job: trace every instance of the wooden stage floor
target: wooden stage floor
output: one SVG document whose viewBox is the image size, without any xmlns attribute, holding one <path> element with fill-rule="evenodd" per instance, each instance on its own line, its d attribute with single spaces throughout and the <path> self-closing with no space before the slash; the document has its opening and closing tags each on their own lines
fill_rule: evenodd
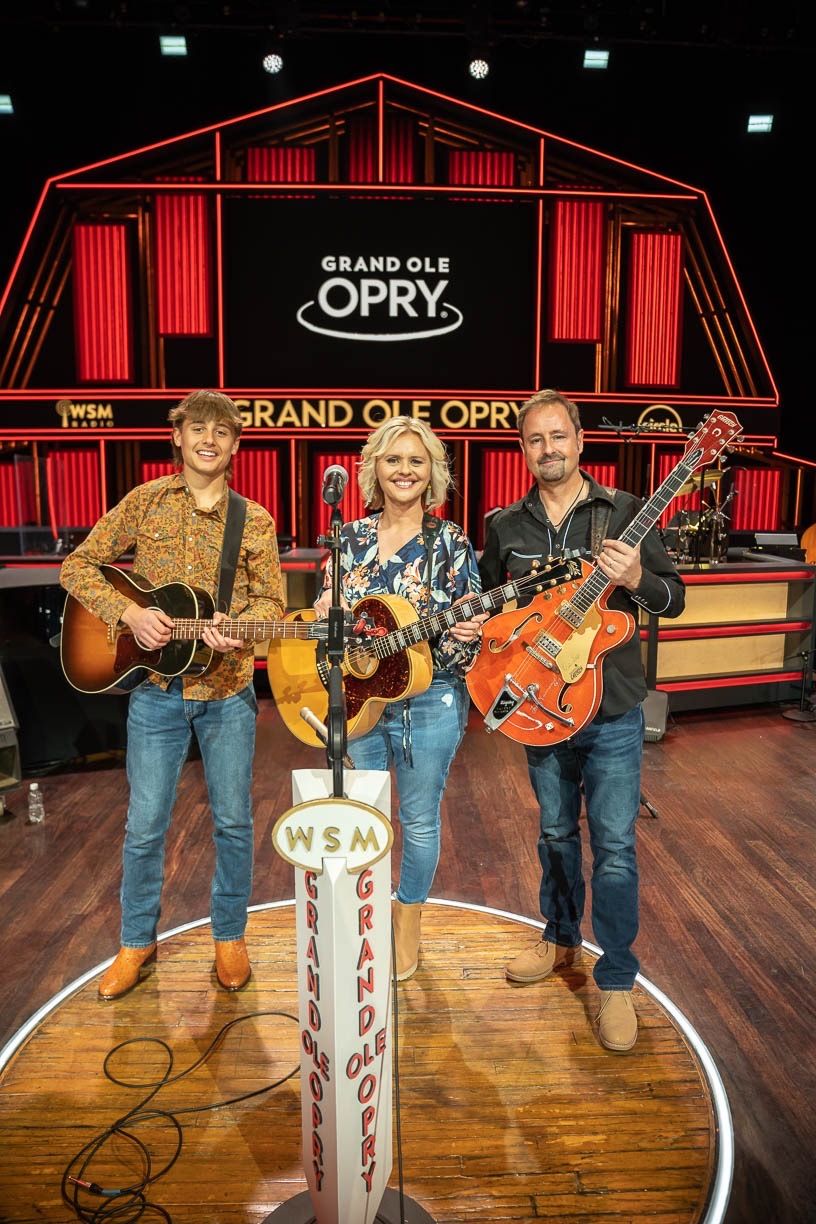
<svg viewBox="0 0 816 1224">
<path fill-rule="evenodd" d="M 661 1005 L 639 988 L 640 1040 L 629 1056 L 611 1056 L 599 1047 L 592 1029 L 598 994 L 591 980 L 592 954 L 584 952 L 585 965 L 533 987 L 512 987 L 500 967 L 521 943 L 539 935 L 518 922 L 487 912 L 438 904 L 427 906 L 422 967 L 399 991 L 400 1091 L 405 1190 L 440 1222 L 557 1220 L 569 1224 L 604 1220 L 696 1222 L 708 1197 L 717 1139 L 707 1084 L 694 1055 Z M 188 930 L 161 943 L 158 972 L 123 999 L 100 1006 L 94 977 L 43 1019 L 0 1081 L 0 1188 L 7 1224 L 66 1219 L 59 1193 L 61 1171 L 91 1136 L 131 1110 L 147 1091 L 110 1083 L 102 1074 L 103 1056 L 119 1042 L 139 1036 L 161 1039 L 172 1047 L 176 1072 L 195 1062 L 225 1023 L 248 1013 L 297 1013 L 294 965 L 294 908 L 264 908 L 250 920 L 255 979 L 238 997 L 212 990 L 209 926 Z M 274 1208 L 305 1188 L 301 1163 L 298 1076 L 267 1095 L 215 1112 L 178 1116 L 184 1128 L 184 1152 L 167 1176 L 154 1184 L 147 1198 L 169 1212 L 175 1224 L 260 1224 Z M 297 1025 L 282 1015 L 259 1015 L 237 1025 L 208 1063 L 184 1082 L 166 1086 L 148 1107 L 176 1113 L 250 1092 L 287 1074 L 298 1062 Z M 166 1069 L 162 1048 L 138 1042 L 116 1054 L 110 1070 L 123 1083 L 143 1085 Z M 132 1184 L 138 1163 L 118 1138 L 83 1175 L 107 1187 Z M 168 1156 L 169 1127 L 152 1122 L 139 1129 L 159 1163 Z"/>
<path fill-rule="evenodd" d="M 737 1164 L 727 1224 L 799 1224 L 813 1217 L 816 1131 L 812 967 L 816 947 L 815 726 L 795 725 L 771 708 L 679 717 L 660 743 L 645 746 L 644 789 L 661 818 L 640 820 L 641 932 L 637 946 L 644 975 L 677 1004 L 706 1043 L 722 1075 L 734 1118 Z M 448 1072 L 473 1069 L 475 1098 L 462 1100 L 472 1164 L 510 1152 L 524 1131 L 506 1121 L 527 1090 L 545 1120 L 507 1162 L 504 1174 L 527 1182 L 529 1212 L 515 1217 L 566 1220 L 558 1195 L 572 1196 L 584 1212 L 580 1219 L 635 1220 L 640 1191 L 612 1214 L 598 1188 L 610 1185 L 623 1195 L 637 1162 L 617 1160 L 620 1113 L 634 1117 L 661 1099 L 668 1072 L 637 1078 L 672 1026 L 648 998 L 640 1003 L 644 1034 L 632 1055 L 614 1056 L 597 1048 L 588 1018 L 594 986 L 574 978 L 516 990 L 503 983 L 500 966 L 519 940 L 505 919 L 474 940 L 472 976 L 465 976 L 455 937 L 433 918 L 427 964 L 401 991 L 408 1074 L 413 1041 L 432 1070 L 411 1086 L 420 1133 L 409 1138 L 444 1163 L 445 1147 L 437 1148 L 443 1088 L 423 1020 L 430 1011 Z M 119 858 L 127 785 L 120 762 L 63 770 L 41 779 L 48 813 L 43 827 L 24 824 L 24 789 L 8 792 L 8 813 L 0 822 L 0 1042 L 6 1041 L 51 996 L 112 954 L 117 945 Z M 65 1095 L 109 1117 L 131 1093 L 98 1083 L 101 1057 L 111 1044 L 165 1019 L 180 1061 L 224 1018 L 265 1003 L 285 969 L 258 930 L 255 985 L 235 998 L 211 989 L 206 927 L 174 938 L 154 980 L 112 1008 L 95 1003 L 91 983 L 66 1005 L 73 1052 L 63 1087 L 53 1093 L 53 1130 L 27 1150 L 28 1174 L 38 1192 L 82 1139 Z M 451 772 L 444 808 L 443 853 L 434 888 L 435 896 L 537 918 L 536 812 L 520 749 L 499 735 L 485 736 L 475 717 Z M 269 834 L 275 819 L 290 803 L 290 769 L 321 764 L 321 755 L 288 737 L 271 702 L 262 700 L 256 766 L 256 904 L 292 897 L 292 869 L 276 857 Z M 201 763 L 185 765 L 168 853 L 162 930 L 197 920 L 208 911 L 211 845 Z M 501 1220 L 479 1200 L 484 1181 L 475 1175 L 458 1207 L 446 1201 L 432 1163 L 406 1161 L 407 1190 L 446 1220 Z M 236 1050 L 246 1046 L 268 1059 L 267 1042 L 280 1042 L 281 1055 L 263 1064 L 267 1071 L 285 1063 L 295 1044 L 286 1021 L 272 1036 L 245 1033 L 222 1052 L 208 1088 L 244 1082 Z M 664 1181 L 647 1189 L 687 1195 L 648 1218 L 662 1223 L 690 1219 L 688 1195 L 692 1142 L 668 1150 Z M 19 1148 L 0 1143 L 0 1221 L 68 1220 L 68 1214 L 11 1214 L 4 1198 L 20 1180 Z M 292 1122 L 280 1149 L 296 1171 L 299 1145 L 295 1090 L 289 1083 L 267 1102 Z M 556 1119 L 587 1118 L 595 1105 L 601 1111 L 586 1165 Z M 224 1118 L 209 1113 L 190 1126 L 185 1166 L 197 1145 L 218 1144 Z M 249 1168 L 261 1128 L 244 1124 L 262 1107 L 251 1101 L 234 1124 Z M 611 1119 L 602 1106 L 620 1075 L 635 1077 Z M 564 1157 L 546 1182 L 540 1173 L 534 1202 L 529 1176 L 543 1156 Z M 13 1110 L 38 1086 L 36 1076 L 1 1094 Z M 43 1026 L 60 1057 L 69 1058 L 56 1016 Z M 276 1197 L 262 1193 L 252 1213 L 222 1218 L 257 1220 Z M 232 1177 L 220 1189 L 225 1211 L 234 1200 Z M 461 1013 L 462 1034 L 444 1029 L 452 1015 Z M 695 1084 L 692 1061 L 679 1076 L 687 1088 Z M 9 1142 L 18 1144 L 23 1114 L 17 1115 Z M 134 1010 L 125 1024 L 115 1020 L 124 1004 Z M 268 1173 L 251 1169 L 249 1189 Z M 454 911 L 443 912 L 445 923 L 463 921 Z M 295 1171 L 286 1197 L 302 1186 Z M 25 1054 L 7 1072 L 18 1078 Z"/>
</svg>

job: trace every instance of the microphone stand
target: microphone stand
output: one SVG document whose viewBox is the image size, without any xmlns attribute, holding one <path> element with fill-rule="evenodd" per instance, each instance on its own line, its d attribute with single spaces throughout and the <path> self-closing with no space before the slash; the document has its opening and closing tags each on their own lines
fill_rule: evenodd
<svg viewBox="0 0 816 1224">
<path fill-rule="evenodd" d="M 816 711 L 813 707 L 813 696 L 806 698 L 806 693 L 808 677 L 808 660 L 816 651 L 809 649 L 798 652 L 802 660 L 802 673 L 799 705 L 782 710 L 782 716 L 788 720 L 800 723 L 811 723 L 816 721 Z"/>
<path fill-rule="evenodd" d="M 343 771 L 347 740 L 347 723 L 345 695 L 343 685 L 342 667 L 345 645 L 345 617 L 341 599 L 341 565 L 340 561 L 342 517 L 337 504 L 332 507 L 329 535 L 319 537 L 319 543 L 330 549 L 332 557 L 332 602 L 328 611 L 327 658 L 329 665 L 328 707 L 327 724 L 328 731 L 327 750 L 328 763 L 333 775 L 333 794 L 336 799 L 343 796 Z"/>
</svg>

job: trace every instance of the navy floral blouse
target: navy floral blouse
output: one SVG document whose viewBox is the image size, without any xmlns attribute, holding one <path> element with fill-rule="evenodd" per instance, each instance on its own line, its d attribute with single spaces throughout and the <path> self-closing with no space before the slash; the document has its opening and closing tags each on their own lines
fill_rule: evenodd
<svg viewBox="0 0 816 1224">
<path fill-rule="evenodd" d="M 350 606 L 368 595 L 391 594 L 401 596 L 410 602 L 420 616 L 445 610 L 464 595 L 481 592 L 481 582 L 473 548 L 462 527 L 443 519 L 434 537 L 433 558 L 430 580 L 431 606 L 428 599 L 428 580 L 424 539 L 421 531 L 383 564 L 378 557 L 378 512 L 345 525 L 342 529 L 342 593 Z M 465 644 L 457 641 L 446 631 L 430 642 L 435 672 L 444 671 L 461 678 L 468 669 L 478 652 L 478 642 Z M 331 562 L 326 570 L 324 587 L 331 586 Z"/>
</svg>

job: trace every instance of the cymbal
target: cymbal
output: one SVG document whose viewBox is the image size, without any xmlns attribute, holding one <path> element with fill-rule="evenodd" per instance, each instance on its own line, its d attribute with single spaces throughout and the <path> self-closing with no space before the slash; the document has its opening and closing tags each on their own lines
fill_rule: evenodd
<svg viewBox="0 0 816 1224">
<path fill-rule="evenodd" d="M 677 491 L 676 496 L 684 496 L 700 490 L 701 486 L 703 473 L 699 472 L 692 475 Z M 723 478 L 725 472 L 718 469 L 705 470 L 705 487 L 709 488 Z"/>
</svg>

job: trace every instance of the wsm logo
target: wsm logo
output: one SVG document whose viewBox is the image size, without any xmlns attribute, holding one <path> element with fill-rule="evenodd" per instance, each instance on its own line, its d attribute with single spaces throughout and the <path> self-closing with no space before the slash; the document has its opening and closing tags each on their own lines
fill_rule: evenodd
<svg viewBox="0 0 816 1224">
<path fill-rule="evenodd" d="M 394 342 L 427 339 L 455 331 L 463 322 L 463 312 L 444 298 L 450 283 L 450 261 L 448 257 L 411 256 L 404 259 L 393 255 L 347 256 L 325 255 L 320 263 L 321 271 L 332 274 L 320 284 L 316 296 L 298 309 L 296 316 L 302 326 L 315 333 L 341 339 L 365 342 Z"/>
</svg>

